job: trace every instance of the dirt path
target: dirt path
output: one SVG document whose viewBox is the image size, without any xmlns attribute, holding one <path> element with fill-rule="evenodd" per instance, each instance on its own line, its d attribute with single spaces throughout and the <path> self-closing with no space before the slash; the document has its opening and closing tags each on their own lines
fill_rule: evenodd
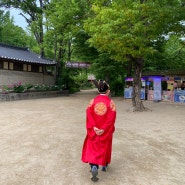
<svg viewBox="0 0 185 185">
<path fill-rule="evenodd" d="M 91 175 L 89 171 L 89 166 L 81 162 L 81 150 L 86 131 L 85 130 L 85 109 L 91 98 L 96 95 L 96 91 L 83 91 L 67 97 L 62 97 L 32 100 L 26 100 L 0 103 L 0 185 L 89 185 L 94 184 L 90 179 Z M 100 181 L 95 184 L 106 185 L 185 185 L 185 105 L 169 103 L 164 103 L 144 102 L 144 105 L 152 110 L 151 112 L 133 113 L 127 111 L 131 104 L 130 100 L 123 100 L 123 98 L 113 98 L 117 107 L 117 112 L 116 131 L 114 135 L 112 162 L 107 173 L 100 171 L 99 174 Z"/>
</svg>

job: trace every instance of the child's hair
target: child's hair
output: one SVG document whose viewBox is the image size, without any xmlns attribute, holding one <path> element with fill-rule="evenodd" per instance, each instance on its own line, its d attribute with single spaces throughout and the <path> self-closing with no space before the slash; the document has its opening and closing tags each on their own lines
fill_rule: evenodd
<svg viewBox="0 0 185 185">
<path fill-rule="evenodd" d="M 98 92 L 104 94 L 110 89 L 108 82 L 107 84 L 106 81 L 100 80 L 99 80 L 98 85 Z"/>
</svg>

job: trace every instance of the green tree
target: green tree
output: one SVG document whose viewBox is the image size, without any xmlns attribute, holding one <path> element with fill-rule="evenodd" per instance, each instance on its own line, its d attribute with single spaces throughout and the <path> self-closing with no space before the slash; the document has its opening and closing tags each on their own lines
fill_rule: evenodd
<svg viewBox="0 0 185 185">
<path fill-rule="evenodd" d="M 155 49 L 154 45 L 156 40 L 163 34 L 167 34 L 172 31 L 180 32 L 182 25 L 178 22 L 183 19 L 183 8 L 179 0 L 168 0 L 162 1 L 158 0 L 156 1 L 150 0 L 144 1 L 146 0 L 117 0 L 113 1 L 99 0 L 93 3 L 91 15 L 88 19 L 85 24 L 85 29 L 91 37 L 89 40 L 90 44 L 95 47 L 101 52 L 106 52 L 110 54 L 111 58 L 117 61 L 123 62 L 127 61 L 131 62 L 134 68 L 133 93 L 132 103 L 134 111 L 142 111 L 146 109 L 140 99 L 141 77 L 142 70 L 144 66 L 145 58 L 155 53 Z"/>
<path fill-rule="evenodd" d="M 73 39 L 73 48 L 72 57 L 71 55 L 72 60 L 79 61 L 85 61 L 92 62 L 97 59 L 99 58 L 99 52 L 94 47 L 90 47 L 88 42 L 86 41 L 90 38 L 85 31 L 81 29 L 76 35 L 75 33 L 75 37 Z"/>
<path fill-rule="evenodd" d="M 64 70 L 68 70 L 69 69 L 65 69 L 65 62 L 71 60 L 74 47 L 73 43 L 76 38 L 77 40 L 78 34 L 83 27 L 83 21 L 85 16 L 87 1 L 85 0 L 65 0 L 61 1 L 53 0 L 47 7 L 45 12 L 46 16 L 46 22 L 47 32 L 45 38 L 45 42 L 43 43 L 46 43 L 45 47 L 47 51 L 52 48 L 52 53 L 50 52 L 51 56 L 53 54 L 54 57 L 57 62 L 57 74 L 58 78 L 63 78 L 62 73 L 66 73 L 65 72 Z M 66 81 L 64 80 L 58 80 L 61 81 Z"/>
<path fill-rule="evenodd" d="M 154 55 L 150 56 L 149 57 L 145 59 L 145 65 L 143 70 L 144 72 L 147 71 L 172 70 L 185 69 L 185 44 L 183 36 L 181 36 L 174 34 L 169 34 L 169 35 L 159 41 L 159 39 L 155 44 L 155 48 L 157 51 Z"/>
<path fill-rule="evenodd" d="M 0 12 L 0 42 L 2 43 L 14 45 L 23 47 L 32 46 L 34 42 L 34 39 L 24 31 L 21 27 L 14 25 L 14 21 L 13 18 L 10 18 L 10 14 L 8 10 L 6 13 L 2 10 Z"/>
<path fill-rule="evenodd" d="M 102 54 L 100 54 L 98 58 L 94 59 L 92 64 L 91 69 L 96 77 L 97 80 L 101 80 L 99 79 L 106 80 L 110 85 L 112 94 L 117 96 L 118 95 L 123 95 L 124 85 L 124 75 L 125 71 L 123 65 L 123 64 L 112 59 L 110 59 L 110 57 L 108 54 L 104 53 Z"/>
<path fill-rule="evenodd" d="M 164 54 L 165 58 L 164 59 L 166 64 L 166 68 L 169 69 L 185 69 L 185 42 L 179 38 L 179 37 L 175 35 L 171 35 L 169 39 L 164 46 Z"/>
<path fill-rule="evenodd" d="M 43 44 L 44 38 L 44 22 L 43 24 L 44 18 L 44 9 L 46 8 L 50 1 L 48 0 L 27 0 L 29 1 L 21 0 L 1 0 L 0 7 L 9 8 L 13 8 L 18 9 L 22 12 L 20 14 L 24 17 L 36 39 L 38 44 L 40 48 L 40 53 L 41 57 L 45 57 Z"/>
</svg>

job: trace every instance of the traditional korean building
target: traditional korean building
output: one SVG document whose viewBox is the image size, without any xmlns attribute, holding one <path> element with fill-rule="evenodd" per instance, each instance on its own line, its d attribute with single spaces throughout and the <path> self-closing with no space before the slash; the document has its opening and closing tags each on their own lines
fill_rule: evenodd
<svg viewBox="0 0 185 185">
<path fill-rule="evenodd" d="M 55 83 L 55 72 L 48 72 L 48 68 L 56 69 L 56 62 L 48 59 L 42 58 L 38 55 L 31 51 L 27 48 L 19 47 L 3 44 L 0 43 L 0 87 L 4 85 L 7 85 L 21 81 L 23 85 L 24 84 L 31 84 L 35 85 L 37 84 L 54 85 Z"/>
</svg>

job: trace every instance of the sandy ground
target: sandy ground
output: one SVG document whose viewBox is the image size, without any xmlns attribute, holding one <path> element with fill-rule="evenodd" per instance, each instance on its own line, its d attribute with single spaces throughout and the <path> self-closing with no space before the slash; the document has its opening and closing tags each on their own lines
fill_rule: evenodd
<svg viewBox="0 0 185 185">
<path fill-rule="evenodd" d="M 179 104 L 160 102 L 156 103 L 145 100 L 144 105 L 153 111 L 135 113 L 127 111 L 131 105 L 131 101 L 120 98 L 113 98 L 117 108 L 116 130 L 114 135 L 113 146 L 112 162 L 107 172 L 99 171 L 99 182 L 93 183 L 90 179 L 89 165 L 81 162 L 81 151 L 86 132 L 85 127 L 85 109 L 91 98 L 96 95 L 96 91 L 83 91 L 66 97 L 62 97 L 32 100 L 26 100 L 0 103 L 0 185 L 89 185 L 93 184 L 106 185 L 185 185 L 185 105 Z"/>
</svg>

